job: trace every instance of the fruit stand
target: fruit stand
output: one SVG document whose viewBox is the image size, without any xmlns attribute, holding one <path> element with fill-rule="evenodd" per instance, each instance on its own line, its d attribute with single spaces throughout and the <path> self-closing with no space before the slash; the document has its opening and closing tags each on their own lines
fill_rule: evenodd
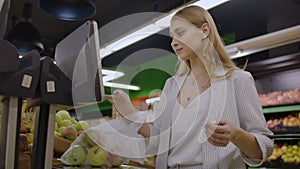
<svg viewBox="0 0 300 169">
<path fill-rule="evenodd" d="M 299 86 L 300 76 L 300 70 L 298 67 L 288 66 L 282 66 L 280 61 L 276 60 L 277 59 L 288 60 L 289 55 L 269 59 L 268 62 L 260 61 L 247 66 L 254 76 L 256 87 L 257 87 L 262 108 L 268 127 L 275 135 L 271 137 L 274 141 L 274 152 L 260 168 L 285 168 L 296 169 L 300 168 L 300 115 L 300 90 Z M 268 69 L 268 64 L 277 65 L 279 66 Z"/>
</svg>

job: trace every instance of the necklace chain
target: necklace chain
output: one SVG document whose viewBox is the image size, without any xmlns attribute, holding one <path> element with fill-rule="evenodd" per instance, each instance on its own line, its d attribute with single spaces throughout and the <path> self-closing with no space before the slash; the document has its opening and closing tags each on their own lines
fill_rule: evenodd
<svg viewBox="0 0 300 169">
<path fill-rule="evenodd" d="M 205 89 L 210 85 L 210 81 L 208 78 L 208 81 L 201 86 L 200 89 L 202 91 L 198 91 L 201 92 Z M 191 84 L 194 85 L 196 84 L 196 79 L 191 76 L 190 74 L 188 77 L 188 82 L 189 80 Z M 190 96 L 185 99 L 188 101 L 192 100 L 191 99 L 191 96 Z"/>
</svg>

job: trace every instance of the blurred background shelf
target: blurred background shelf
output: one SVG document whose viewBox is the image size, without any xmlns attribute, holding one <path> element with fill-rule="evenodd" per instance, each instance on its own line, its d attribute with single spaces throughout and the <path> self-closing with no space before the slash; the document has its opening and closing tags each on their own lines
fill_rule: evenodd
<svg viewBox="0 0 300 169">
<path fill-rule="evenodd" d="M 286 106 L 282 106 L 274 107 L 263 108 L 263 113 L 275 113 L 284 112 L 299 111 L 300 109 L 300 105 L 290 105 Z"/>
</svg>

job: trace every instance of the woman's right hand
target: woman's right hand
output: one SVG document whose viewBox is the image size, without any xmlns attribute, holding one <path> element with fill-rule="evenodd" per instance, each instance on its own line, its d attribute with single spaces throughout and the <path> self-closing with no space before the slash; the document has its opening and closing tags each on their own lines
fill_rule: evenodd
<svg viewBox="0 0 300 169">
<path fill-rule="evenodd" d="M 119 114 L 120 113 L 123 117 L 128 116 L 133 114 L 137 112 L 138 112 L 132 104 L 130 99 L 129 97 L 124 91 L 120 90 L 115 90 L 112 95 L 106 95 L 106 97 L 113 105 Z"/>
</svg>

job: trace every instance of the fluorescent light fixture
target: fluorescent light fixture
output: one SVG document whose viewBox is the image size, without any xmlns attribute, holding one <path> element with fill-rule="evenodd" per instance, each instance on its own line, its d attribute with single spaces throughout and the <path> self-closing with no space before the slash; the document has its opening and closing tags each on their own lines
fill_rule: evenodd
<svg viewBox="0 0 300 169">
<path fill-rule="evenodd" d="M 160 97 L 154 97 L 152 98 L 147 99 L 144 101 L 148 104 L 155 103 L 153 102 L 160 101 Z"/>
<path fill-rule="evenodd" d="M 286 45 L 300 41 L 300 25 L 297 25 L 292 27 L 277 31 L 267 34 L 253 38 L 229 45 L 225 47 L 231 59 L 233 59 L 241 57 L 259 52 L 277 47 Z"/>
<path fill-rule="evenodd" d="M 100 54 L 101 58 L 103 58 L 113 53 L 130 45 L 148 37 L 168 27 L 170 22 L 171 17 L 173 16 L 175 12 L 173 10 L 171 13 L 161 18 L 158 18 L 155 22 L 148 25 L 139 29 L 136 31 L 127 35 L 126 35 L 120 39 L 112 43 L 107 45 L 100 49 Z M 228 1 L 230 0 L 201 0 L 194 3 L 187 5 L 197 5 L 202 7 L 205 9 L 209 9 Z"/>
<path fill-rule="evenodd" d="M 108 87 L 119 88 L 130 90 L 140 90 L 140 87 L 132 85 L 123 84 L 110 82 L 111 81 L 119 78 L 125 75 L 124 74 L 123 72 L 115 71 L 110 70 L 102 69 L 102 74 L 104 75 L 103 78 L 103 85 Z"/>
<path fill-rule="evenodd" d="M 145 38 L 162 30 L 163 29 L 153 24 L 145 26 L 141 29 L 137 30 L 137 31 L 122 38 L 118 40 L 113 43 L 108 45 L 104 48 L 100 49 L 100 54 L 101 58 L 103 58 L 108 55 L 117 51 L 131 44 L 139 41 Z"/>
<path fill-rule="evenodd" d="M 115 71 L 110 70 L 102 69 L 102 74 L 106 76 L 103 77 L 103 81 L 107 82 L 110 81 L 117 79 L 125 75 L 124 74 L 123 72 Z"/>
<path fill-rule="evenodd" d="M 104 86 L 115 88 L 120 88 L 128 90 L 140 90 L 140 87 L 136 86 L 123 84 L 119 83 L 107 82 L 103 82 L 104 84 Z"/>
<path fill-rule="evenodd" d="M 200 0 L 196 2 L 191 5 L 197 5 L 202 7 L 207 10 L 222 4 L 227 1 L 230 1 L 228 0 Z"/>
</svg>

